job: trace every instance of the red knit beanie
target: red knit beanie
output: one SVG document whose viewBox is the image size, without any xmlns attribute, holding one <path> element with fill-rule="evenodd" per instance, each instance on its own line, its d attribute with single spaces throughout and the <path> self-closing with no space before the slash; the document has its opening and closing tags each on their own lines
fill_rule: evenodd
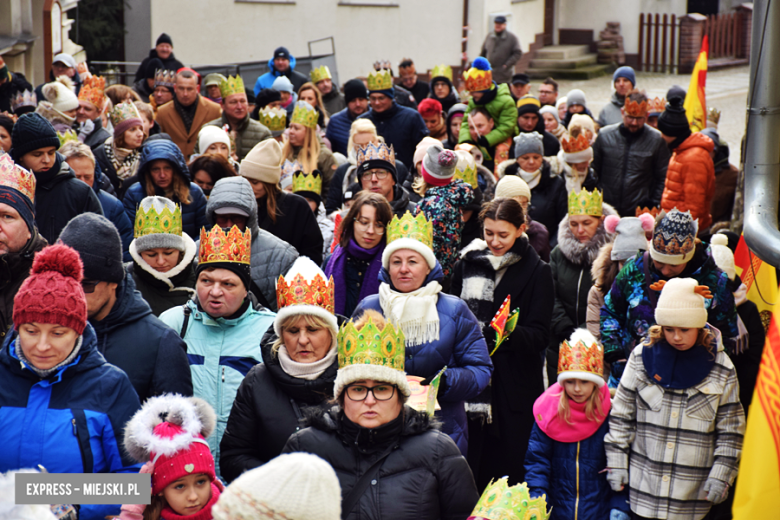
<svg viewBox="0 0 780 520">
<path fill-rule="evenodd" d="M 35 255 L 30 275 L 22 284 L 14 299 L 13 322 L 16 329 L 25 323 L 38 323 L 55 324 L 71 328 L 81 335 L 87 323 L 87 303 L 81 283 L 83 276 L 83 265 L 78 253 L 67 245 L 56 244 L 45 248 Z"/>
</svg>

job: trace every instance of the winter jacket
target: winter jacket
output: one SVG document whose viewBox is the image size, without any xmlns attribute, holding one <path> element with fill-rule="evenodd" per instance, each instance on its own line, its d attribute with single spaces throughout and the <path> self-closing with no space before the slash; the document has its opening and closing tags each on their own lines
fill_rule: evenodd
<svg viewBox="0 0 780 520">
<path fill-rule="evenodd" d="M 189 309 L 190 315 L 182 337 L 187 345 L 187 355 L 192 376 L 194 395 L 207 401 L 214 409 L 218 419 L 215 430 L 207 440 L 218 469 L 220 454 L 219 447 L 238 388 L 252 367 L 263 362 L 260 347 L 260 338 L 273 323 L 275 315 L 267 311 L 257 311 L 249 304 L 241 315 L 234 319 L 213 318 L 199 308 L 197 301 L 191 299 L 184 306 L 172 308 L 162 314 L 159 319 L 178 332 L 182 332 L 185 319 L 184 308 Z"/>
<path fill-rule="evenodd" d="M 87 135 L 85 137 L 83 142 L 90 147 L 93 152 L 108 139 L 112 135 L 102 125 L 102 117 L 98 117 L 93 120 L 94 126 L 93 130 Z"/>
<path fill-rule="evenodd" d="M 738 316 L 748 334 L 748 343 L 744 352 L 732 352 L 730 356 L 737 372 L 740 391 L 740 401 L 747 417 L 752 400 L 757 379 L 766 338 L 766 334 L 760 313 L 756 304 L 747 299 L 747 289 L 737 274 L 734 280 L 730 280 L 730 288 L 734 295 Z"/>
<path fill-rule="evenodd" d="M 111 363 L 124 371 L 128 376 L 141 402 L 149 398 L 167 393 L 177 393 L 187 396 L 192 395 L 192 383 L 186 356 L 186 346 L 177 333 L 154 316 L 149 306 L 136 289 L 132 277 L 126 276 L 116 289 L 116 302 L 107 316 L 99 321 L 89 320 L 96 334 L 98 351 Z"/>
<path fill-rule="evenodd" d="M 140 98 L 142 102 L 148 103 L 154 92 L 154 88 L 148 88 L 147 80 L 142 78 L 134 82 L 132 89 L 136 92 Z"/>
<path fill-rule="evenodd" d="M 655 324 L 655 304 L 651 303 L 647 288 L 661 278 L 650 259 L 648 269 L 651 281 L 646 281 L 644 271 L 645 254 L 639 254 L 626 262 L 606 296 L 600 315 L 601 341 L 604 347 L 605 362 L 612 362 L 626 358 L 636 345 L 645 337 L 650 326 Z M 693 257 L 679 277 L 695 278 L 700 285 L 706 285 L 713 295 L 713 299 L 708 299 L 704 302 L 708 312 L 708 323 L 720 331 L 727 345 L 739 334 L 736 321 L 737 313 L 732 292 L 729 288 L 728 277 L 716 265 L 706 245 L 698 243 Z"/>
<path fill-rule="evenodd" d="M 500 34 L 493 31 L 488 34 L 481 48 L 480 56 L 487 58 L 491 65 L 493 73 L 493 80 L 498 84 L 508 83 L 515 72 L 515 64 L 519 61 L 522 56 L 522 52 L 519 41 L 516 35 L 504 29 Z"/>
<path fill-rule="evenodd" d="M 332 396 L 338 365 L 337 358 L 317 379 L 309 380 L 292 376 L 285 372 L 271 347 L 277 339 L 272 326 L 264 335 L 261 344 L 262 355 L 264 362 L 252 368 L 239 387 L 220 446 L 221 456 L 220 465 L 223 476 L 229 483 L 246 471 L 264 464 L 279 455 L 292 434 L 300 430 L 300 423 L 309 407 L 331 407 L 327 402 Z"/>
<path fill-rule="evenodd" d="M 224 207 L 235 207 L 248 214 L 247 227 L 251 231 L 252 243 L 250 261 L 252 284 L 257 288 L 252 290 L 260 304 L 274 312 L 277 312 L 276 283 L 280 275 L 286 274 L 299 255 L 293 246 L 278 238 L 274 235 L 258 227 L 257 214 L 257 206 L 252 189 L 248 182 L 236 179 L 229 181 L 224 181 L 219 184 L 219 188 L 212 192 L 206 207 L 206 218 L 209 226 L 213 226 L 215 222 L 214 213 L 217 209 Z M 306 208 L 311 215 L 311 211 L 307 204 Z"/>
<path fill-rule="evenodd" d="M 600 314 L 604 301 L 605 295 L 610 289 L 620 269 L 618 262 L 611 259 L 611 254 L 614 243 L 606 243 L 600 250 L 591 267 L 591 277 L 593 284 L 588 293 L 586 319 L 587 329 L 597 340 L 601 338 L 600 329 Z"/>
<path fill-rule="evenodd" d="M 331 92 L 322 96 L 324 108 L 329 115 L 335 114 L 345 109 L 346 107 L 346 103 L 344 95 L 339 92 L 338 86 L 334 83 Z M 328 126 L 331 125 L 329 121 Z"/>
<path fill-rule="evenodd" d="M 329 214 L 342 208 L 343 193 L 354 183 L 358 182 L 357 172 L 355 164 L 348 162 L 339 166 L 335 171 L 331 179 L 330 184 L 325 202 L 325 208 Z M 396 185 L 401 186 L 408 177 L 408 170 L 404 164 L 396 159 Z M 408 189 L 404 191 L 409 195 Z"/>
<path fill-rule="evenodd" d="M 368 119 L 375 125 L 378 135 L 382 136 L 387 144 L 393 146 L 396 159 L 402 162 L 408 168 L 412 168 L 415 149 L 418 143 L 429 134 L 428 130 L 420 114 L 415 110 L 400 105 L 394 101 L 392 107 L 379 114 L 372 109 L 358 117 Z"/>
<path fill-rule="evenodd" d="M 138 398 L 126 374 L 115 366 L 108 363 L 98 350 L 94 329 L 88 324 L 84 330 L 79 354 L 71 363 L 63 367 L 54 375 L 42 380 L 21 362 L 16 353 L 16 333 L 7 335 L 0 353 L 0 428 L 3 448 L 0 452 L 0 472 L 42 466 L 50 473 L 137 473 L 140 468 L 123 450 L 123 436 L 125 424 L 140 407 Z M 102 520 L 105 516 L 119 513 L 119 505 L 80 505 L 79 520 Z"/>
<path fill-rule="evenodd" d="M 318 410 L 308 422 L 312 425 L 292 435 L 282 452 L 307 452 L 319 456 L 333 467 L 339 480 L 343 499 L 348 496 L 361 476 L 366 473 L 379 455 L 391 446 L 397 446 L 383 461 L 372 483 L 359 499 L 353 510 L 341 512 L 344 520 L 371 520 L 413 518 L 417 520 L 462 520 L 469 516 L 477 502 L 479 495 L 467 463 L 450 438 L 435 428 L 428 414 L 405 407 L 398 419 L 374 429 L 362 428 L 348 421 L 336 407 L 326 412 Z"/>
<path fill-rule="evenodd" d="M 622 123 L 602 128 L 592 147 L 594 156 L 591 165 L 595 173 L 600 188 L 603 192 L 604 201 L 614 206 L 620 216 L 634 216 L 637 207 L 656 207 L 660 205 L 670 156 L 669 150 L 659 131 L 646 125 L 635 134 L 631 134 Z"/>
<path fill-rule="evenodd" d="M 47 241 L 38 234 L 36 229 L 27 243 L 19 252 L 0 255 L 0 342 L 13 325 L 12 316 L 13 312 L 14 298 L 21 285 L 28 276 L 36 253 L 48 245 Z"/>
<path fill-rule="evenodd" d="M 709 228 L 712 222 L 710 210 L 715 188 L 715 175 L 714 164 L 710 154 L 714 149 L 714 143 L 710 138 L 699 132 L 695 132 L 682 142 L 674 151 L 670 160 L 666 177 L 666 181 L 660 206 L 662 210 L 669 211 L 676 208 L 680 211 L 690 211 L 693 218 L 699 221 L 699 230 L 703 231 Z"/>
<path fill-rule="evenodd" d="M 441 408 L 440 415 L 444 423 L 442 430 L 451 436 L 465 456 L 468 449 L 468 433 L 464 401 L 476 397 L 488 385 L 493 368 L 481 328 L 475 317 L 464 301 L 455 296 L 439 293 L 436 305 L 440 322 L 440 331 L 438 340 L 415 346 L 406 345 L 406 357 L 405 370 L 408 374 L 426 378 L 434 375 L 447 366 L 444 386 L 439 389 L 438 398 Z M 368 308 L 383 313 L 378 295 L 373 295 L 364 299 L 354 311 L 353 318 L 360 317 Z M 423 286 L 434 280 L 441 281 L 441 271 L 438 267 L 428 275 Z M 380 276 L 384 283 L 391 283 L 386 270 L 382 269 Z"/>
<path fill-rule="evenodd" d="M 33 172 L 37 182 L 35 192 L 35 222 L 39 233 L 50 243 L 54 243 L 63 229 L 71 219 L 83 213 L 89 212 L 104 215 L 98 198 L 90 187 L 77 179 L 62 155 L 56 152 L 56 159 L 53 167 L 44 172 Z"/>
<path fill-rule="evenodd" d="M 9 70 L 10 81 L 5 81 L 0 87 L 0 113 L 6 112 L 10 114 L 13 112 L 12 107 L 13 99 L 17 93 L 24 92 L 25 90 L 32 91 L 34 90 L 32 85 L 27 81 L 24 75 L 17 72 L 10 72 Z"/>
<path fill-rule="evenodd" d="M 307 256 L 318 265 L 322 265 L 323 238 L 315 217 L 306 199 L 298 195 L 281 190 L 277 195 L 276 223 L 274 223 L 268 215 L 266 198 L 257 200 L 257 206 L 258 210 L 257 217 L 260 228 L 265 230 L 294 247 L 300 256 Z"/>
<path fill-rule="evenodd" d="M 239 161 L 243 160 L 256 144 L 267 139 L 272 138 L 272 133 L 268 128 L 258 121 L 251 119 L 248 114 L 243 121 L 235 128 L 235 152 Z M 229 123 L 227 115 L 223 113 L 221 117 L 207 123 L 203 126 L 215 126 L 222 128 Z M 199 143 L 196 142 L 194 150 L 196 154 L 204 152 L 199 150 Z"/>
<path fill-rule="evenodd" d="M 414 215 L 416 211 L 417 204 L 411 201 L 409 193 L 402 186 L 394 185 L 393 200 L 389 202 L 392 208 L 394 215 L 401 219 L 406 212 L 410 212 Z"/>
<path fill-rule="evenodd" d="M 123 204 L 113 195 L 102 187 L 107 186 L 111 187 L 111 184 L 107 177 L 101 172 L 100 166 L 96 161 L 95 168 L 95 176 L 93 184 L 93 189 L 98 198 L 102 208 L 104 216 L 113 223 L 120 235 L 123 253 L 123 261 L 127 262 L 131 260 L 129 249 L 130 244 L 133 240 L 134 231 L 133 224 L 129 219 L 125 211 Z"/>
<path fill-rule="evenodd" d="M 221 116 L 221 109 L 219 105 L 200 95 L 194 103 L 198 104 L 191 127 L 188 131 L 176 108 L 175 100 L 159 107 L 156 116 L 156 121 L 160 126 L 161 132 L 167 133 L 171 139 L 180 149 L 185 158 L 189 158 L 193 153 L 198 140 L 199 130 L 208 122 L 217 119 Z"/>
<path fill-rule="evenodd" d="M 179 263 L 173 268 L 167 272 L 163 273 L 156 270 L 150 266 L 137 250 L 135 240 L 131 243 L 129 251 L 132 259 L 126 266 L 127 275 L 133 279 L 137 289 L 151 308 L 153 315 L 159 317 L 162 313 L 170 308 L 182 305 L 195 295 L 196 271 L 198 249 L 194 241 L 186 234 L 182 234 L 185 250 Z"/>
<path fill-rule="evenodd" d="M 493 119 L 495 124 L 494 129 L 485 136 L 490 147 L 494 147 L 500 143 L 510 139 L 518 133 L 517 122 L 517 108 L 506 83 L 493 87 L 490 91 L 484 94 L 482 99 L 478 103 L 471 97 L 468 102 L 468 110 L 464 116 L 459 135 L 459 143 L 472 141 L 469 130 L 468 113 L 477 107 L 485 108 Z"/>
<path fill-rule="evenodd" d="M 618 124 L 623 122 L 623 116 L 621 110 L 625 104 L 625 97 L 618 96 L 617 92 L 613 92 L 610 102 L 605 105 L 601 110 L 596 121 L 601 128 L 609 125 Z"/>
<path fill-rule="evenodd" d="M 275 79 L 283 75 L 287 77 L 292 83 L 294 92 L 297 93 L 301 86 L 305 83 L 309 81 L 309 78 L 299 72 L 295 71 L 296 58 L 290 54 L 289 61 L 289 69 L 283 73 L 275 69 L 273 56 L 268 62 L 269 71 L 258 77 L 255 83 L 253 91 L 256 97 L 262 89 L 271 89 Z"/>
<path fill-rule="evenodd" d="M 170 70 L 177 71 L 185 66 L 181 62 L 177 60 L 172 52 L 168 58 L 164 59 L 159 56 L 155 48 L 150 50 L 148 57 L 147 57 L 142 61 L 137 70 L 133 82 L 146 78 L 147 69 L 146 71 L 148 65 L 151 60 L 156 59 L 162 61 L 165 70 Z"/>
<path fill-rule="evenodd" d="M 526 234 L 529 240 L 529 244 L 532 246 L 539 256 L 544 262 L 549 263 L 551 251 L 550 242 L 550 234 L 545 226 L 535 221 L 529 216 L 527 219 L 527 223 Z"/>
<path fill-rule="evenodd" d="M 206 199 L 200 187 L 190 181 L 190 174 L 184 158 L 172 141 L 162 140 L 156 140 L 144 145 L 138 168 L 138 182 L 130 186 L 125 193 L 123 203 L 127 214 L 131 222 L 135 222 L 136 210 L 142 200 L 148 196 L 146 189 L 146 182 L 152 162 L 161 159 L 167 160 L 173 168 L 174 175 L 179 176 L 184 183 L 190 187 L 190 204 L 182 204 L 175 195 L 171 200 L 176 203 L 181 205 L 183 231 L 194 239 L 199 237 L 200 229 L 207 224 L 205 216 Z M 163 190 L 155 186 L 155 195 L 166 196 Z"/>
<path fill-rule="evenodd" d="M 325 137 L 329 140 L 332 146 L 332 151 L 340 153 L 346 157 L 348 154 L 347 148 L 351 126 L 354 121 L 357 117 L 353 117 L 348 108 L 344 108 L 343 110 L 331 115 L 326 131 Z"/>
</svg>

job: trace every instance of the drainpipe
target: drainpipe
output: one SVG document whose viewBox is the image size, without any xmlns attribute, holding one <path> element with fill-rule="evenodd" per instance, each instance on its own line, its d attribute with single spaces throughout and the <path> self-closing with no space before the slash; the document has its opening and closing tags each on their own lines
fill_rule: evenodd
<svg viewBox="0 0 780 520">
<path fill-rule="evenodd" d="M 461 52 L 462 56 L 461 61 L 461 69 L 464 73 L 466 69 L 467 60 L 466 55 L 468 42 L 469 26 L 469 0 L 464 0 L 463 3 L 462 28 Z"/>
<path fill-rule="evenodd" d="M 744 234 L 748 247 L 761 259 L 776 267 L 780 267 L 780 232 L 778 228 L 778 200 L 780 196 L 780 115 L 780 66 L 777 61 L 780 56 L 780 1 L 755 0 L 753 13 L 750 70 L 750 88 L 749 92 L 745 155 L 745 189 Z"/>
</svg>

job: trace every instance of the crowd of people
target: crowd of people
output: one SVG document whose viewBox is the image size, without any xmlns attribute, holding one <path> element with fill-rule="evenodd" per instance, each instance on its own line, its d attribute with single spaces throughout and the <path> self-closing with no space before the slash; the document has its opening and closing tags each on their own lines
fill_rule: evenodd
<svg viewBox="0 0 780 520">
<path fill-rule="evenodd" d="M 553 77 L 540 82 L 535 96 L 528 76 L 513 69 L 522 52 L 500 16 L 477 58 L 458 76 L 444 63 L 423 79 L 410 58 L 399 62 L 397 84 L 389 62 L 377 61 L 366 76 L 337 85 L 326 65 L 302 75 L 287 47 L 275 49 L 267 71 L 249 89 L 240 76 L 202 75 L 175 59 L 171 37 L 162 33 L 130 85 L 110 84 L 65 53 L 54 57 L 50 80 L 35 88 L 0 60 L 0 437 L 0 473 L 31 469 L 57 473 L 146 473 L 152 481 L 151 505 L 43 505 L 59 518 L 144 520 L 282 518 L 290 520 L 357 518 L 600 520 L 729 518 L 745 425 L 765 336 L 763 321 L 734 268 L 737 237 L 729 230 L 738 169 L 728 163 L 728 145 L 717 133 L 718 113 L 711 110 L 708 129 L 692 133 L 683 105 L 687 93 L 674 85 L 664 99 L 649 99 L 633 69 L 622 65 L 613 74 L 614 94 L 597 116 L 589 110 L 585 91 L 560 92 Z M 435 399 L 435 411 L 416 399 L 421 392 Z"/>
</svg>

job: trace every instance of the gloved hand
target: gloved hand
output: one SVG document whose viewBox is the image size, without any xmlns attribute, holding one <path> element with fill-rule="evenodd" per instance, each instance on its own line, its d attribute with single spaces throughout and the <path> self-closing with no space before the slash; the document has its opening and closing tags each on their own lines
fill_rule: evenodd
<svg viewBox="0 0 780 520">
<path fill-rule="evenodd" d="M 622 491 L 625 485 L 627 485 L 629 477 L 627 469 L 609 469 L 607 475 L 607 480 L 611 487 L 613 491 L 618 492 Z"/>
<path fill-rule="evenodd" d="M 489 142 L 485 136 L 480 136 L 477 142 L 478 145 L 484 148 L 489 148 L 490 146 Z"/>
<path fill-rule="evenodd" d="M 631 520 L 629 515 L 626 513 L 618 509 L 612 509 L 610 513 L 610 517 L 609 520 Z"/>
<path fill-rule="evenodd" d="M 725 501 L 728 495 L 728 484 L 718 479 L 712 478 L 708 478 L 704 485 L 703 490 L 706 494 L 706 499 L 714 504 L 719 504 L 724 501 Z"/>
<path fill-rule="evenodd" d="M 446 378 L 447 374 L 445 370 L 441 375 L 439 382 L 439 395 L 443 394 L 445 390 L 446 384 Z M 436 376 L 438 374 L 434 374 L 420 382 L 420 386 L 426 386 L 430 385 L 432 381 Z"/>
</svg>

